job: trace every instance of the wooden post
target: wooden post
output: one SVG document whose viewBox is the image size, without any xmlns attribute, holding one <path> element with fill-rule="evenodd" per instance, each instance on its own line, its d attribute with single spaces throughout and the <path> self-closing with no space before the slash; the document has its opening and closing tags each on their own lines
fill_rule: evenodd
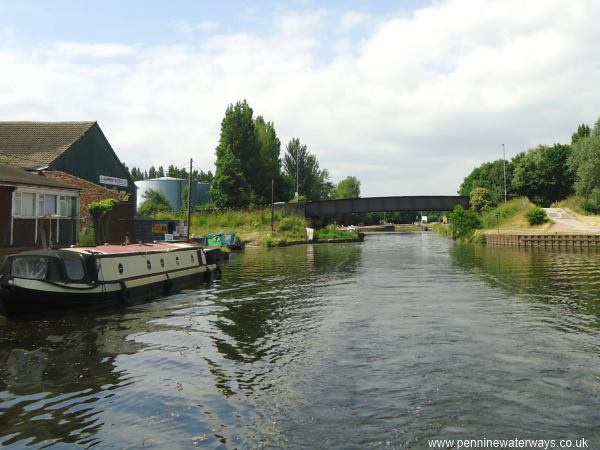
<svg viewBox="0 0 600 450">
<path fill-rule="evenodd" d="M 271 204 L 271 230 L 273 234 L 274 232 L 274 179 L 272 179 L 272 184 L 271 182 L 272 187 Z"/>
</svg>

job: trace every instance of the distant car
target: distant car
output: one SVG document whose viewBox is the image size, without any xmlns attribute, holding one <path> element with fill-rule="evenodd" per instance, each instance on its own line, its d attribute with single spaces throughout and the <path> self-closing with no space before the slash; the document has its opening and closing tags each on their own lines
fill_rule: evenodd
<svg viewBox="0 0 600 450">
<path fill-rule="evenodd" d="M 352 225 L 351 225 L 347 227 L 347 231 L 354 232 L 358 231 L 358 228 L 356 226 Z"/>
</svg>

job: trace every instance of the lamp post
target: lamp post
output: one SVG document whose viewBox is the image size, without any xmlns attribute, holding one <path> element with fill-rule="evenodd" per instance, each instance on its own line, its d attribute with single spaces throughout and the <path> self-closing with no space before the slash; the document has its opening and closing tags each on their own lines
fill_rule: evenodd
<svg viewBox="0 0 600 450">
<path fill-rule="evenodd" d="M 504 199 L 506 204 L 507 198 L 507 193 L 506 174 L 506 165 L 505 150 L 505 146 L 506 145 L 502 144 L 503 152 L 503 165 L 504 185 Z"/>
</svg>

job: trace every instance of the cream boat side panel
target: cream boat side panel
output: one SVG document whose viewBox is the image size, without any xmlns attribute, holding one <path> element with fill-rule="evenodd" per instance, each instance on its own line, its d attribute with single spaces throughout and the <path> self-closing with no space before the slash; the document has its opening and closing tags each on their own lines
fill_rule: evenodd
<svg viewBox="0 0 600 450">
<path fill-rule="evenodd" d="M 99 264 L 98 273 L 98 279 L 106 281 L 117 281 L 137 277 L 148 277 L 168 272 L 197 267 L 201 267 L 198 258 L 198 249 L 193 250 L 170 252 L 157 252 L 145 254 L 122 256 L 117 255 L 99 258 L 96 263 Z M 121 274 L 119 271 L 119 266 L 121 263 L 123 270 Z M 150 262 L 150 268 L 147 267 Z"/>
</svg>

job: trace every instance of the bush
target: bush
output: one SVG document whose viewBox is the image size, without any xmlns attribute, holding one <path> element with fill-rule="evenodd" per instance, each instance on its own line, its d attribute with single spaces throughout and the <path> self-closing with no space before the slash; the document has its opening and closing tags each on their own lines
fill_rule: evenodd
<svg viewBox="0 0 600 450">
<path fill-rule="evenodd" d="M 334 225 L 328 225 L 327 227 L 320 229 L 315 230 L 314 239 L 317 240 L 340 239 L 352 239 L 356 238 L 356 234 L 354 233 L 339 229 Z"/>
<path fill-rule="evenodd" d="M 525 212 L 525 217 L 528 221 L 530 225 L 540 225 L 546 222 L 548 218 L 545 211 L 539 207 L 535 206 Z"/>
<path fill-rule="evenodd" d="M 465 210 L 461 205 L 457 205 L 449 215 L 449 221 L 453 239 L 458 240 L 469 240 L 471 236 L 476 229 L 481 228 L 481 222 L 478 215 L 473 210 Z"/>
<path fill-rule="evenodd" d="M 595 214 L 600 213 L 600 188 L 594 188 L 590 194 L 589 197 L 584 200 L 581 204 L 581 206 L 586 212 Z"/>
<path fill-rule="evenodd" d="M 94 231 L 93 226 L 88 226 L 81 234 L 80 232 L 78 244 L 80 246 L 95 246 L 96 244 L 95 232 Z"/>
</svg>

